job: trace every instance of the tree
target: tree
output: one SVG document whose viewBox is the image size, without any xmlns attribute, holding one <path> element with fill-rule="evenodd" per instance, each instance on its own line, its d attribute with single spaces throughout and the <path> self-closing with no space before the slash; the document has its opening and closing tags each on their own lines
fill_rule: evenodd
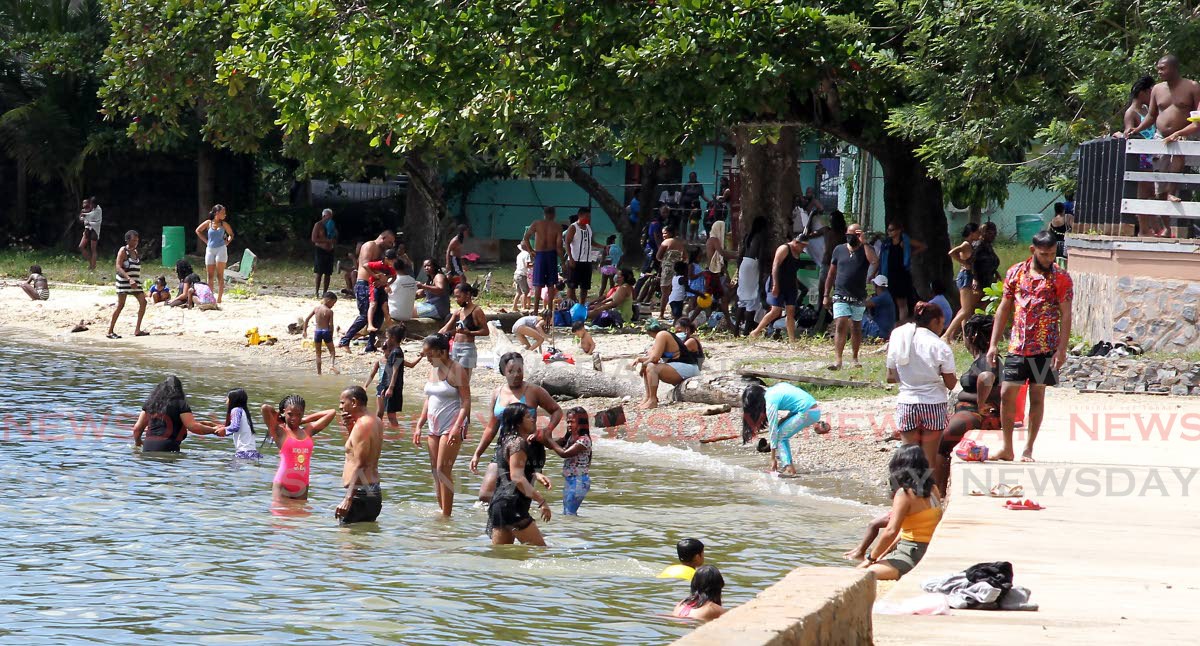
<svg viewBox="0 0 1200 646">
<path fill-rule="evenodd" d="M 34 232 L 47 241 L 62 227 L 76 224 L 74 215 L 81 196 L 86 160 L 112 147 L 112 135 L 100 122 L 95 92 L 101 75 L 100 56 L 108 32 L 96 1 L 74 2 L 67 0 L 8 0 L 0 3 L 0 152 L 15 161 L 15 207 L 6 225 L 7 233 L 16 236 Z M 46 226 L 34 227 L 29 208 L 29 183 L 31 179 L 46 187 L 43 213 L 69 213 Z"/>
<path fill-rule="evenodd" d="M 146 0 L 135 2 L 104 0 L 113 35 L 105 54 L 110 72 L 100 93 L 107 118 L 125 125 L 127 135 L 141 148 L 157 150 L 192 150 L 197 160 L 198 221 L 204 221 L 215 200 L 215 147 L 244 153 L 255 152 L 272 126 L 272 112 L 253 82 L 235 68 L 219 69 L 218 54 L 233 46 L 235 2 L 224 0 Z"/>
</svg>

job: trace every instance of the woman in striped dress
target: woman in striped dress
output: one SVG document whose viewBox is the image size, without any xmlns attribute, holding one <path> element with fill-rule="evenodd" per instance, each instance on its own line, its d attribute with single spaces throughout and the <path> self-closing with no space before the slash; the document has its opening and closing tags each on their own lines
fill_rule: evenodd
<svg viewBox="0 0 1200 646">
<path fill-rule="evenodd" d="M 117 339 L 122 338 L 114 332 L 115 325 L 125 305 L 127 296 L 132 295 L 139 301 L 139 307 L 135 329 L 135 336 L 148 336 L 148 332 L 142 330 L 141 326 L 147 303 L 140 281 L 140 256 L 137 248 L 140 240 L 138 232 L 130 229 L 125 235 L 125 245 L 118 252 L 115 263 L 115 270 L 118 302 L 111 319 L 107 335 L 108 339 Z"/>
</svg>

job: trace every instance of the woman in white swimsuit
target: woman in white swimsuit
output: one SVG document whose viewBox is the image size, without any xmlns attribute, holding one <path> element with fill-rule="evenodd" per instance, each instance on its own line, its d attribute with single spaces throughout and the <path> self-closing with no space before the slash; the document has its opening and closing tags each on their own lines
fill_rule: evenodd
<svg viewBox="0 0 1200 646">
<path fill-rule="evenodd" d="M 427 444 L 438 504 L 444 517 L 450 517 L 453 503 L 453 466 L 466 435 L 471 405 L 469 375 L 464 367 L 450 358 L 448 337 L 435 333 L 425 339 L 422 354 L 431 364 L 429 377 L 424 386 L 425 401 L 413 434 L 413 445 L 420 446 L 421 428 L 428 422 Z"/>
</svg>

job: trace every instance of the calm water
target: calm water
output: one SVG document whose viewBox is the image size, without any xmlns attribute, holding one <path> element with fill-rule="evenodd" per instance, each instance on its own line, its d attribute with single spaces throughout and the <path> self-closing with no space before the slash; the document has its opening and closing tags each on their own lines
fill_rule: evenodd
<svg viewBox="0 0 1200 646">
<path fill-rule="evenodd" d="M 689 535 L 702 539 L 726 578 L 726 605 L 742 604 L 798 564 L 841 564 L 840 553 L 857 540 L 874 508 L 812 494 L 797 481 L 780 482 L 761 473 L 766 459 L 729 446 L 693 447 L 599 439 L 592 468 L 593 488 L 578 518 L 562 518 L 559 490 L 549 493 L 556 517 L 542 527 L 550 548 L 491 547 L 483 533 L 484 513 L 470 507 L 478 481 L 459 457 L 455 518 L 442 522 L 436 513 L 426 454 L 406 441 L 390 440 L 380 462 L 386 506 L 378 524 L 339 529 L 331 513 L 340 499 L 341 432 L 329 429 L 317 438 L 309 503 L 300 509 L 272 510 L 270 489 L 277 453 L 268 445 L 262 465 L 234 468 L 231 442 L 225 438 L 191 437 L 178 457 L 143 457 L 131 448 L 129 424 L 151 386 L 172 370 L 183 379 L 192 408 L 201 415 L 223 414 L 225 390 L 246 386 L 254 405 L 299 391 L 311 410 L 335 406 L 341 379 L 264 371 L 251 365 L 171 366 L 163 359 L 148 361 L 68 340 L 58 350 L 0 345 L 0 411 L 6 422 L 0 441 L 0 598 L 0 641 L 24 644 L 166 642 L 230 643 L 544 643 L 633 644 L 669 642 L 692 627 L 664 616 L 685 593 L 685 583 L 653 577 L 674 559 L 674 542 Z M 546 472 L 561 486 L 560 460 L 552 457 Z M 423 370 L 410 375 L 410 385 L 420 382 Z M 470 448 L 480 432 L 473 427 Z"/>
</svg>

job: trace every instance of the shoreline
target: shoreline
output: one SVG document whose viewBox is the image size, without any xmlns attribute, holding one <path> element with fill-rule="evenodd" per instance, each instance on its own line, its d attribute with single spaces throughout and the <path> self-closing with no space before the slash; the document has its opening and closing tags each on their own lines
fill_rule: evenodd
<svg viewBox="0 0 1200 646">
<path fill-rule="evenodd" d="M 113 287 L 52 283 L 50 301 L 31 301 L 14 283 L 0 285 L 0 296 L 8 306 L 0 309 L 0 327 L 11 327 L 32 338 L 53 346 L 85 342 L 87 346 L 141 354 L 149 361 L 173 362 L 185 354 L 194 354 L 197 364 L 227 367 L 231 364 L 301 374 L 306 385 L 335 381 L 362 384 L 378 354 L 364 355 L 361 344 L 352 345 L 350 354 L 339 348 L 337 363 L 340 375 L 330 375 L 328 355 L 324 357 L 325 375 L 316 376 L 313 344 L 287 331 L 288 325 L 301 321 L 317 303 L 314 298 L 271 294 L 244 296 L 227 293 L 220 310 L 202 311 L 148 304 L 143 326 L 150 336 L 132 337 L 138 302 L 128 298 L 115 332 L 124 338 L 109 340 L 104 337 L 117 298 Z M 792 442 L 797 469 L 821 491 L 861 501 L 865 498 L 877 502 L 886 484 L 886 464 L 893 445 L 886 421 L 894 407 L 894 398 L 858 399 L 847 398 L 821 402 L 823 415 L 834 424 L 834 431 L 823 437 L 804 432 Z M 741 433 L 740 409 L 708 416 L 703 404 L 671 403 L 665 396 L 661 407 L 653 411 L 636 411 L 637 402 L 613 398 L 584 398 L 562 403 L 566 406 L 580 405 L 593 412 L 621 404 L 625 407 L 629 425 L 612 435 L 630 440 L 672 443 L 697 448 L 699 439 Z M 705 340 L 710 366 L 719 365 L 727 369 L 756 360 L 774 360 L 788 347 L 777 342 L 714 338 Z M 625 366 L 650 343 L 644 334 L 595 334 L 599 352 L 606 358 L 604 371 L 618 378 L 637 378 Z M 503 379 L 490 367 L 495 335 L 479 339 L 480 366 L 472 374 L 473 417 Z M 406 416 L 417 416 L 411 404 L 423 400 L 424 363 L 406 374 Z M 335 340 L 356 315 L 353 299 L 341 298 L 334 308 Z M 559 332 L 554 339 L 565 352 L 576 354 L 579 364 L 588 364 L 570 335 Z M 252 328 L 278 339 L 274 345 L 246 346 L 246 334 Z M 419 341 L 405 341 L 405 353 L 419 352 Z M 80 321 L 90 329 L 81 333 L 69 332 Z M 741 445 L 734 439 L 727 445 Z"/>
</svg>

